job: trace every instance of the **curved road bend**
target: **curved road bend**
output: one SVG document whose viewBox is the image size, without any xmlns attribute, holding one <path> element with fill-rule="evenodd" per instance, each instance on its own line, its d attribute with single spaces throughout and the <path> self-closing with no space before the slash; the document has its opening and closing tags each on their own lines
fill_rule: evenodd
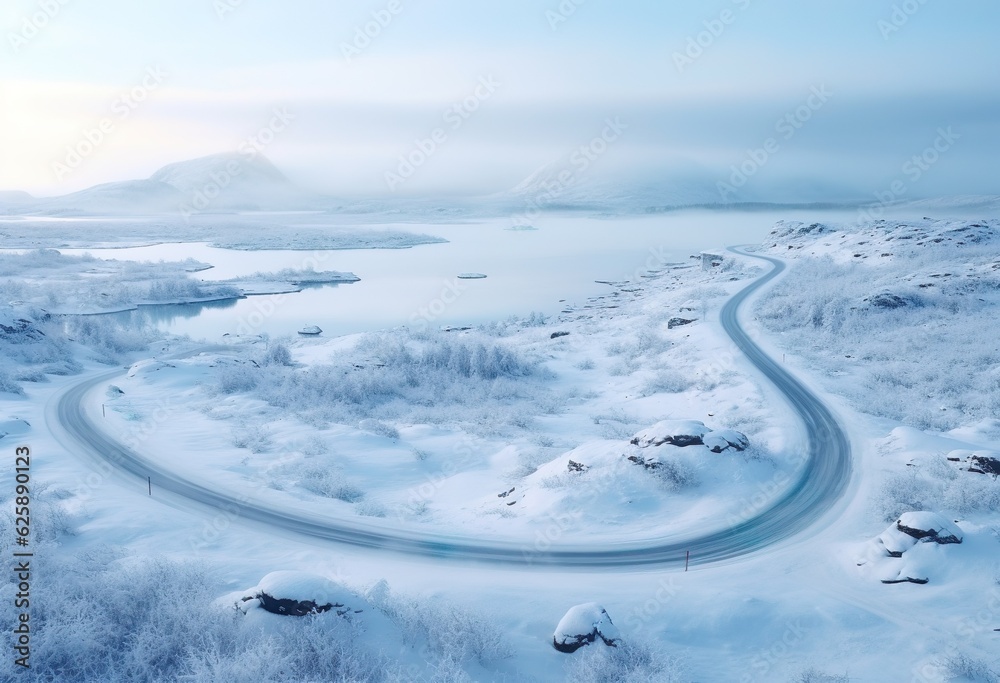
<svg viewBox="0 0 1000 683">
<path fill-rule="evenodd" d="M 719 312 L 722 327 L 752 363 L 783 394 L 804 423 L 808 436 L 808 454 L 797 480 L 767 507 L 734 527 L 699 536 L 657 538 L 591 547 L 584 545 L 558 545 L 539 553 L 530 542 L 492 541 L 474 537 L 424 533 L 417 530 L 383 527 L 360 520 L 315 516 L 297 510 L 287 511 L 190 481 L 114 440 L 89 420 L 82 405 L 88 391 L 122 373 L 121 369 L 101 374 L 70 387 L 57 400 L 55 418 L 81 450 L 143 480 L 151 476 L 157 488 L 187 500 L 191 508 L 214 514 L 219 508 L 273 529 L 359 547 L 392 551 L 419 556 L 512 565 L 534 565 L 568 568 L 670 566 L 683 565 L 686 551 L 691 551 L 692 564 L 709 564 L 751 553 L 798 534 L 820 519 L 844 493 L 851 476 L 851 453 L 847 435 L 830 410 L 806 387 L 760 349 L 740 326 L 737 313 L 747 298 L 777 276 L 786 266 L 777 259 L 744 254 L 769 261 L 775 268 L 733 296 Z"/>
</svg>

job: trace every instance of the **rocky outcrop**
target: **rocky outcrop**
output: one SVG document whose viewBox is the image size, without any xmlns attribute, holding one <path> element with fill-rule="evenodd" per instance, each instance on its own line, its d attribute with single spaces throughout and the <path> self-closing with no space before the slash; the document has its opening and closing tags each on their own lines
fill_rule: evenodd
<svg viewBox="0 0 1000 683">
<path fill-rule="evenodd" d="M 703 437 L 711 431 L 703 422 L 692 420 L 666 420 L 657 423 L 635 434 L 629 443 L 643 448 L 651 446 L 658 446 L 666 444 L 682 447 L 703 444 Z"/>
<path fill-rule="evenodd" d="M 568 462 L 567 468 L 569 472 L 584 472 L 589 469 L 587 465 L 575 461 L 571 459 Z"/>
<path fill-rule="evenodd" d="M 560 652 L 572 653 L 583 647 L 599 641 L 610 647 L 617 647 L 621 640 L 620 633 L 605 609 L 597 603 L 586 603 L 571 608 L 560 621 L 553 635 L 553 647 Z"/>
<path fill-rule="evenodd" d="M 362 602 L 360 598 L 336 583 L 317 575 L 296 571 L 277 571 L 266 575 L 257 586 L 244 592 L 236 604 L 237 608 L 245 614 L 255 607 L 274 614 L 284 616 L 304 616 L 333 611 L 340 616 L 360 613 Z"/>
<path fill-rule="evenodd" d="M 725 451 L 734 451 L 741 452 L 749 448 L 749 441 L 746 435 L 740 432 L 733 430 L 715 430 L 703 436 L 703 443 L 712 453 L 721 453 Z"/>
<path fill-rule="evenodd" d="M 679 317 L 669 318 L 667 325 L 669 329 L 673 329 L 677 327 L 688 325 L 696 321 L 696 319 L 687 319 Z"/>
<path fill-rule="evenodd" d="M 962 543 L 963 537 L 961 530 L 955 525 L 939 515 L 931 512 L 906 512 L 895 522 L 895 527 L 898 531 L 919 541 L 932 542 L 943 544 L 955 544 Z"/>
<path fill-rule="evenodd" d="M 940 547 L 963 543 L 963 532 L 957 526 L 939 515 L 931 512 L 906 512 L 868 545 L 867 557 L 859 562 L 859 566 L 870 566 L 882 583 L 889 584 L 907 583 L 928 584 L 932 572 L 946 557 Z"/>
</svg>

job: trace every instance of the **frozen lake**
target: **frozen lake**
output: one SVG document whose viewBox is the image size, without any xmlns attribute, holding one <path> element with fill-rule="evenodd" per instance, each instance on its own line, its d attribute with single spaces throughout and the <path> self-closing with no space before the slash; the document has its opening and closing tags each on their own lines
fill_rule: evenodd
<svg viewBox="0 0 1000 683">
<path fill-rule="evenodd" d="M 226 333 L 264 332 L 274 336 L 289 335 L 308 325 L 319 325 L 328 336 L 408 325 L 432 326 L 473 324 L 537 311 L 550 315 L 608 289 L 594 280 L 634 279 L 644 272 L 672 262 L 688 262 L 692 254 L 730 244 L 761 242 L 778 219 L 815 220 L 850 220 L 853 215 L 812 212 L 682 212 L 636 217 L 598 218 L 568 215 L 543 215 L 531 231 L 508 231 L 509 218 L 458 224 L 408 223 L 385 227 L 444 237 L 449 243 L 422 245 L 413 248 L 321 251 L 238 251 L 214 248 L 200 242 L 117 249 L 62 249 L 66 253 L 90 253 L 97 257 L 146 261 L 196 259 L 215 266 L 196 275 L 206 280 L 221 280 L 289 268 L 354 272 L 362 281 L 353 284 L 310 288 L 296 294 L 257 296 L 220 304 L 144 307 L 163 331 L 214 341 Z M 470 272 L 487 274 L 486 279 L 460 280 L 457 275 Z"/>
</svg>

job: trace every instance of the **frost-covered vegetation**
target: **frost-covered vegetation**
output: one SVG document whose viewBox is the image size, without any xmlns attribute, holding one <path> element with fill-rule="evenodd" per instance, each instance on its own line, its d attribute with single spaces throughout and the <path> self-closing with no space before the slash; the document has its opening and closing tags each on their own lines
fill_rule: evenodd
<svg viewBox="0 0 1000 683">
<path fill-rule="evenodd" d="M 199 300 L 233 298 L 241 295 L 239 289 L 230 285 L 205 283 L 191 277 L 191 272 L 205 266 L 195 261 L 154 263 L 97 259 L 89 255 L 70 256 L 51 249 L 41 249 L 20 254 L 0 253 L 0 301 L 18 301 L 54 312 L 95 312 L 130 308 L 139 303 L 166 303 Z"/>
<path fill-rule="evenodd" d="M 472 409 L 474 422 L 489 430 L 502 430 L 506 424 L 526 426 L 531 414 L 554 409 L 545 403 L 547 392 L 541 380 L 546 375 L 537 360 L 497 339 L 478 333 L 461 334 L 438 332 L 417 333 L 397 330 L 363 335 L 351 349 L 339 353 L 328 362 L 301 367 L 290 366 L 284 348 L 274 344 L 259 360 L 254 357 L 218 368 L 216 388 L 222 394 L 245 392 L 276 407 L 290 410 L 312 424 L 355 423 L 364 420 L 423 421 L 447 424 L 453 406 L 462 405 Z"/>
<path fill-rule="evenodd" d="M 347 619 L 328 613 L 305 618 L 274 617 L 265 621 L 249 619 L 237 610 L 221 608 L 216 599 L 227 591 L 210 567 L 161 557 L 136 557 L 112 546 L 90 547 L 72 554 L 60 542 L 74 532 L 74 521 L 62 509 L 66 492 L 35 490 L 32 517 L 31 668 L 23 671 L 9 655 L 0 662 L 0 679 L 34 681 L 100 681 L 104 683 L 166 683 L 180 680 L 204 683 L 252 680 L 296 683 L 306 681 L 403 682 L 417 680 L 472 681 L 465 669 L 509 658 L 511 645 L 490 617 L 445 603 L 394 595 L 383 582 L 369 592 L 379 613 L 388 617 L 397 637 L 420 656 L 402 660 L 388 656 L 386 645 L 366 630 L 364 618 Z M 15 574 L 7 571 L 0 587 L 0 620 L 13 625 L 19 612 L 12 597 L 18 591 Z M 13 500 L 0 499 L 0 549 L 9 558 L 14 550 Z"/>
<path fill-rule="evenodd" d="M 799 353 L 828 377 L 845 378 L 838 386 L 861 410 L 920 428 L 945 430 L 1000 415 L 1000 351 L 996 321 L 1000 312 L 1000 232 L 993 223 L 920 222 L 913 224 L 882 223 L 839 229 L 820 225 L 778 224 L 770 250 L 777 255 L 791 258 L 790 272 L 760 300 L 755 314 L 784 347 Z"/>
</svg>

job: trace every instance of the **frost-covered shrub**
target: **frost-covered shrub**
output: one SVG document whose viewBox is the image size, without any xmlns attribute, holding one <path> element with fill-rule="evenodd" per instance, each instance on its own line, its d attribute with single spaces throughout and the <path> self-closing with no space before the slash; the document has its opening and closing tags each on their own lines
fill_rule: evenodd
<svg viewBox="0 0 1000 683">
<path fill-rule="evenodd" d="M 809 668 L 793 679 L 792 683 L 850 683 L 850 677 L 846 674 L 841 675 L 822 672 L 814 668 Z"/>
<path fill-rule="evenodd" d="M 977 683 L 1000 683 L 1000 673 L 993 669 L 987 661 L 973 657 L 964 653 L 955 653 L 944 658 L 943 665 L 954 680 L 964 680 Z"/>
<path fill-rule="evenodd" d="M 233 427 L 232 444 L 238 448 L 244 448 L 248 449 L 253 453 L 263 453 L 268 451 L 272 448 L 273 444 L 270 432 L 263 426 L 257 423 L 242 423 Z"/>
<path fill-rule="evenodd" d="M 4 368 L 0 365 L 0 393 L 9 393 L 19 395 L 24 395 L 24 390 L 11 374 Z"/>
<path fill-rule="evenodd" d="M 672 683 L 681 681 L 682 671 L 678 660 L 661 654 L 652 648 L 642 644 L 625 641 L 615 647 L 586 647 L 570 656 L 566 668 L 566 679 L 579 683 Z"/>
<path fill-rule="evenodd" d="M 753 311 L 768 332 L 781 335 L 781 345 L 807 358 L 817 369 L 829 375 L 851 377 L 840 389 L 864 411 L 924 429 L 946 430 L 995 416 L 1000 410 L 1000 376 L 996 372 L 1000 359 L 996 343 L 995 316 L 997 277 L 959 275 L 970 264 L 993 263 L 996 247 L 968 247 L 952 262 L 941 260 L 943 253 L 935 249 L 878 263 L 838 263 L 829 258 L 802 258 L 793 264 L 786 276 L 764 292 Z M 921 270 L 955 275 L 933 279 L 932 287 L 912 276 Z"/>
<path fill-rule="evenodd" d="M 420 639 L 426 639 L 427 651 L 438 660 L 466 661 L 471 659 L 485 665 L 509 658 L 513 652 L 506 635 L 495 622 L 480 612 L 465 609 L 441 600 L 417 600 L 394 595 L 383 580 L 366 594 L 369 600 L 392 619 L 410 639 L 411 644 L 417 644 Z"/>
<path fill-rule="evenodd" d="M 309 423 L 319 427 L 330 422 L 356 424 L 369 419 L 362 428 L 394 438 L 398 436 L 390 421 L 428 422 L 453 421 L 459 414 L 474 423 L 475 429 L 509 431 L 511 425 L 528 425 L 532 413 L 546 408 L 538 403 L 548 392 L 541 382 L 547 375 L 537 361 L 498 341 L 477 335 L 458 336 L 453 333 L 413 333 L 398 331 L 365 335 L 354 348 L 339 354 L 331 363 L 299 367 L 248 363 L 230 364 L 217 370 L 215 389 L 222 393 L 246 392 L 276 407 L 290 410 Z M 496 423 L 498 414 L 507 416 L 506 424 Z"/>
<path fill-rule="evenodd" d="M 660 464 L 655 470 L 656 475 L 665 485 L 668 490 L 673 491 L 679 491 L 693 486 L 697 484 L 697 478 L 695 472 L 687 463 L 669 458 L 662 458 Z"/>
<path fill-rule="evenodd" d="M 263 365 L 273 365 L 288 366 L 292 365 L 292 357 L 290 351 L 284 344 L 278 343 L 274 343 L 269 346 L 263 357 L 262 362 Z"/>
<path fill-rule="evenodd" d="M 301 471 L 299 485 L 309 491 L 322 496 L 343 501 L 349 503 L 355 503 L 364 499 L 364 492 L 356 486 L 348 482 L 340 471 L 331 467 L 311 466 Z"/>
<path fill-rule="evenodd" d="M 692 387 L 694 383 L 688 376 L 674 369 L 665 369 L 657 372 L 646 384 L 644 388 L 644 394 L 649 395 L 660 393 L 680 393 L 685 391 Z"/>
<path fill-rule="evenodd" d="M 102 315 L 89 316 L 76 316 L 70 319 L 66 326 L 66 334 L 72 339 L 91 349 L 96 355 L 99 361 L 108 364 L 117 364 L 128 358 L 130 354 L 146 350 L 151 342 L 157 337 L 155 330 L 143 317 L 131 316 L 125 319 L 116 316 Z"/>
</svg>

